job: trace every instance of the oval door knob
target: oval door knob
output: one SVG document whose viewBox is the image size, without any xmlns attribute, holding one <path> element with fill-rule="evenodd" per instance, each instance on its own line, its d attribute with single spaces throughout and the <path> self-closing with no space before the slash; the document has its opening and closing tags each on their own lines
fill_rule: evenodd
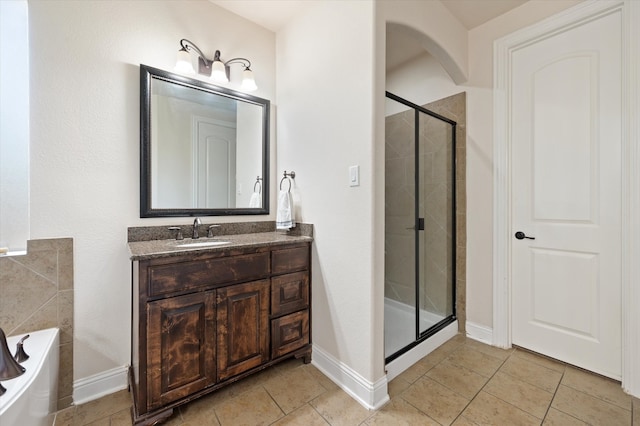
<svg viewBox="0 0 640 426">
<path fill-rule="evenodd" d="M 526 239 L 524 238 L 533 240 L 536 238 L 534 237 L 525 236 L 527 235 L 524 232 L 520 231 L 519 231 L 515 233 L 515 238 L 519 240 Z"/>
</svg>

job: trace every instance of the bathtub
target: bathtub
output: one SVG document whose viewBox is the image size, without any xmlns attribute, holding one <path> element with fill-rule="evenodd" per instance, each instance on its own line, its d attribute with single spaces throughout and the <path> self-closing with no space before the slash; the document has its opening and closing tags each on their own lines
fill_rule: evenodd
<svg viewBox="0 0 640 426">
<path fill-rule="evenodd" d="M 30 337 L 24 341 L 24 350 L 31 357 L 20 364 L 26 368 L 25 373 L 14 379 L 2 381 L 2 385 L 7 389 L 6 393 L 0 397 L 0 425 L 23 425 L 27 426 L 51 425 L 53 417 L 49 415 L 55 413 L 57 406 L 57 391 L 59 360 L 59 330 L 54 328 L 29 333 Z M 14 355 L 16 343 L 25 335 L 7 337 L 8 347 Z"/>
</svg>

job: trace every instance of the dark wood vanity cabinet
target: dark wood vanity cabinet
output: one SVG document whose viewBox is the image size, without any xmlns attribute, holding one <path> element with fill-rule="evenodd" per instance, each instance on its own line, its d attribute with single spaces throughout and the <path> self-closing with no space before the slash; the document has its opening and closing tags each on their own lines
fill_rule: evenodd
<svg viewBox="0 0 640 426">
<path fill-rule="evenodd" d="M 147 347 L 148 408 L 152 409 L 180 399 L 201 390 L 216 382 L 215 345 L 210 336 L 215 336 L 216 331 L 215 318 L 215 291 L 191 294 L 154 301 L 148 304 Z"/>
<path fill-rule="evenodd" d="M 135 424 L 154 424 L 170 416 L 175 407 L 292 356 L 302 357 L 309 363 L 311 354 L 310 321 L 310 242 L 198 253 L 136 261 L 133 265 L 133 298 L 132 363 L 130 378 L 134 401 L 133 416 Z"/>
<path fill-rule="evenodd" d="M 261 365 L 269 360 L 269 280 L 260 281 L 230 286 L 218 290 L 217 301 L 217 315 L 218 323 L 217 332 L 218 378 L 219 382 Z"/>
</svg>

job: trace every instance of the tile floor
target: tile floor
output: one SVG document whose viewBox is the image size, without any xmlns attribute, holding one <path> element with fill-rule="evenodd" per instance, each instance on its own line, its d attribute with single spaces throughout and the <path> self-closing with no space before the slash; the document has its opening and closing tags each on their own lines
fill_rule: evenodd
<svg viewBox="0 0 640 426">
<path fill-rule="evenodd" d="M 288 361 L 179 408 L 165 424 L 173 426 L 228 425 L 451 425 L 461 426 L 474 425 L 640 425 L 640 401 L 621 392 L 619 383 L 519 349 L 502 350 L 457 335 L 389 383 L 390 402 L 378 411 L 368 411 L 350 397 L 311 365 L 305 365 L 299 360 Z M 130 425 L 130 394 L 122 391 L 91 402 L 57 412 L 55 425 L 92 425 L 103 426 Z"/>
</svg>

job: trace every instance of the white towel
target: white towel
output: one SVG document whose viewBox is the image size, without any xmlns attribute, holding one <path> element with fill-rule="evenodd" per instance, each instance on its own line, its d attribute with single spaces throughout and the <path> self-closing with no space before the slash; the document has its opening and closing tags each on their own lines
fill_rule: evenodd
<svg viewBox="0 0 640 426">
<path fill-rule="evenodd" d="M 289 190 L 280 190 L 278 197 L 278 203 L 276 221 L 276 229 L 289 229 L 295 227 L 294 209 L 291 195 Z"/>
<path fill-rule="evenodd" d="M 261 206 L 261 197 L 260 193 L 256 192 L 253 192 L 252 196 L 251 196 L 249 204 L 249 208 L 260 208 Z"/>
</svg>

